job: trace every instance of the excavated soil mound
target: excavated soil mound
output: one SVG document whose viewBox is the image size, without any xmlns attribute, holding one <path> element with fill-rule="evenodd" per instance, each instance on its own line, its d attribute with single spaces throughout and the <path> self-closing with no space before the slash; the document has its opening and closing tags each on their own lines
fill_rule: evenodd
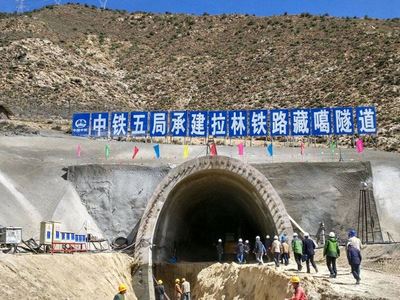
<svg viewBox="0 0 400 300">
<path fill-rule="evenodd" d="M 193 291 L 194 299 L 201 300 L 265 300 L 280 300 L 291 297 L 292 293 L 289 282 L 291 277 L 294 273 L 290 270 L 282 271 L 276 271 L 274 267 L 269 266 L 245 265 L 232 264 L 216 264 L 204 269 L 198 274 L 197 283 Z M 378 297 L 364 293 L 358 293 L 350 290 L 345 293 L 340 290 L 337 286 L 334 290 L 332 284 L 328 279 L 299 273 L 304 288 L 310 300 L 347 299 L 347 300 L 376 299 L 392 299 L 392 297 Z"/>
<path fill-rule="evenodd" d="M 42 300 L 49 299 L 92 299 L 101 300 L 112 299 L 117 290 L 119 284 L 124 282 L 128 287 L 128 291 L 126 295 L 126 300 L 136 300 L 131 284 L 131 268 L 134 261 L 128 256 L 123 254 L 105 253 L 100 254 L 46 255 L 12 255 L 0 254 L 0 299 L 38 299 Z"/>
<path fill-rule="evenodd" d="M 284 299 L 291 296 L 291 291 L 289 283 L 290 276 L 277 271 L 271 267 L 251 265 L 238 265 L 233 263 L 231 264 L 215 264 L 201 271 L 198 275 L 197 284 L 193 292 L 194 298 L 199 300 L 204 299 L 210 300 L 213 299 L 233 299 L 237 300 L 241 299 L 248 300 L 267 300 Z M 329 287 L 328 283 L 309 277 L 303 277 L 302 284 L 308 294 L 310 299 L 340 299 Z"/>
</svg>

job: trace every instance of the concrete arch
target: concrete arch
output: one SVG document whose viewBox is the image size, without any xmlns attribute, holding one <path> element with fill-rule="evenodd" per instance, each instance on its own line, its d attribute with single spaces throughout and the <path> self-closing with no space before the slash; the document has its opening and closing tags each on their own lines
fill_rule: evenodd
<svg viewBox="0 0 400 300">
<path fill-rule="evenodd" d="M 216 156 L 214 157 L 203 157 L 188 161 L 170 171 L 170 172 L 157 187 L 148 203 L 140 223 L 136 240 L 135 257 L 139 265 L 144 266 L 148 266 L 148 282 L 152 283 L 152 272 L 151 267 L 153 263 L 153 253 L 152 246 L 157 238 L 157 228 L 168 227 L 168 221 L 163 216 L 178 198 L 174 196 L 178 193 L 180 189 L 193 190 L 187 185 L 199 182 L 208 176 L 210 182 L 218 181 L 222 185 L 226 185 L 226 190 L 230 189 L 234 186 L 240 186 L 242 191 L 246 189 L 246 204 L 242 201 L 241 205 L 255 205 L 254 211 L 259 215 L 259 219 L 263 217 L 272 224 L 274 233 L 286 232 L 289 236 L 294 232 L 283 202 L 266 177 L 253 167 L 238 160 L 222 156 Z M 163 240 L 158 237 L 158 241 L 162 244 Z M 149 287 L 151 290 L 152 286 L 150 283 Z"/>
</svg>

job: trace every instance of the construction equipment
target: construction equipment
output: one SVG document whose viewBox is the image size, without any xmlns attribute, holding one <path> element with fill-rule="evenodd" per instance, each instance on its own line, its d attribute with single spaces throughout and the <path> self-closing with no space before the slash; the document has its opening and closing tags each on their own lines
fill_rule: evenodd
<svg viewBox="0 0 400 300">
<path fill-rule="evenodd" d="M 5 253 L 15 253 L 17 250 L 18 244 L 21 243 L 22 239 L 22 228 L 20 227 L 4 227 L 0 228 L 0 251 L 4 252 Z"/>
</svg>

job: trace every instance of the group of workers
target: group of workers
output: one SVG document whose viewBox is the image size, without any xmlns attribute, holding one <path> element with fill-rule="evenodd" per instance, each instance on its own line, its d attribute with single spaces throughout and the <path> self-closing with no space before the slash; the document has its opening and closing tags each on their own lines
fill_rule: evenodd
<svg viewBox="0 0 400 300">
<path fill-rule="evenodd" d="M 191 293 L 190 284 L 184 277 L 181 281 L 178 277 L 175 281 L 174 292 L 174 299 L 177 300 L 190 300 Z M 156 299 L 159 300 L 164 300 L 169 299 L 166 294 L 164 286 L 162 280 L 157 280 L 157 284 L 155 287 L 155 291 Z"/>
<path fill-rule="evenodd" d="M 304 261 L 306 264 L 307 273 L 311 273 L 311 265 L 317 274 L 318 268 L 314 260 L 315 252 L 317 245 L 315 241 L 311 239 L 309 233 L 305 232 L 303 235 L 304 238 L 300 238 L 298 234 L 294 233 L 290 245 L 289 240 L 285 233 L 279 237 L 275 235 L 272 240 L 269 235 L 266 236 L 265 243 L 261 242 L 260 236 L 256 236 L 255 243 L 253 249 L 257 263 L 263 265 L 263 257 L 266 256 L 268 261 L 274 261 L 276 268 L 283 264 L 288 265 L 290 256 L 290 248 L 293 253 L 294 259 L 297 265 L 297 271 L 302 271 Z M 361 245 L 361 241 L 357 238 L 355 230 L 350 230 L 348 234 L 348 242 L 346 246 L 347 257 L 354 277 L 356 280 L 356 284 L 360 284 Z M 332 278 L 336 278 L 337 274 L 336 260 L 340 255 L 339 243 L 334 232 L 330 232 L 323 249 L 323 254 L 326 259 L 326 264 Z M 236 261 L 240 264 L 247 263 L 251 249 L 248 239 L 244 242 L 240 237 L 235 247 Z M 222 262 L 224 250 L 221 238 L 219 239 L 216 247 L 217 249 L 218 261 Z"/>
</svg>

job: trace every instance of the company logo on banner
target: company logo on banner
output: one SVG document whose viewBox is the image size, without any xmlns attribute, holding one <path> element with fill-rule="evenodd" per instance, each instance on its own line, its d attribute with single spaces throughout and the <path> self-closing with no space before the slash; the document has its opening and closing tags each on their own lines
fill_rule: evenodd
<svg viewBox="0 0 400 300">
<path fill-rule="evenodd" d="M 375 107 L 364 106 L 355 108 L 349 107 L 317 108 L 307 109 L 303 108 L 293 109 L 252 110 L 216 111 L 161 111 L 145 112 L 141 111 L 129 112 L 112 112 L 74 113 L 72 120 L 72 135 L 77 136 L 108 137 L 137 136 L 164 137 L 168 135 L 175 137 L 204 137 L 208 136 L 223 137 L 255 137 L 270 136 L 274 137 L 295 136 L 302 136 L 347 135 L 353 135 L 357 127 L 357 134 L 364 135 L 377 134 L 377 119 Z"/>
<path fill-rule="evenodd" d="M 77 136 L 87 136 L 89 135 L 90 123 L 90 113 L 77 113 L 73 115 L 72 124 L 72 135 Z"/>
</svg>

